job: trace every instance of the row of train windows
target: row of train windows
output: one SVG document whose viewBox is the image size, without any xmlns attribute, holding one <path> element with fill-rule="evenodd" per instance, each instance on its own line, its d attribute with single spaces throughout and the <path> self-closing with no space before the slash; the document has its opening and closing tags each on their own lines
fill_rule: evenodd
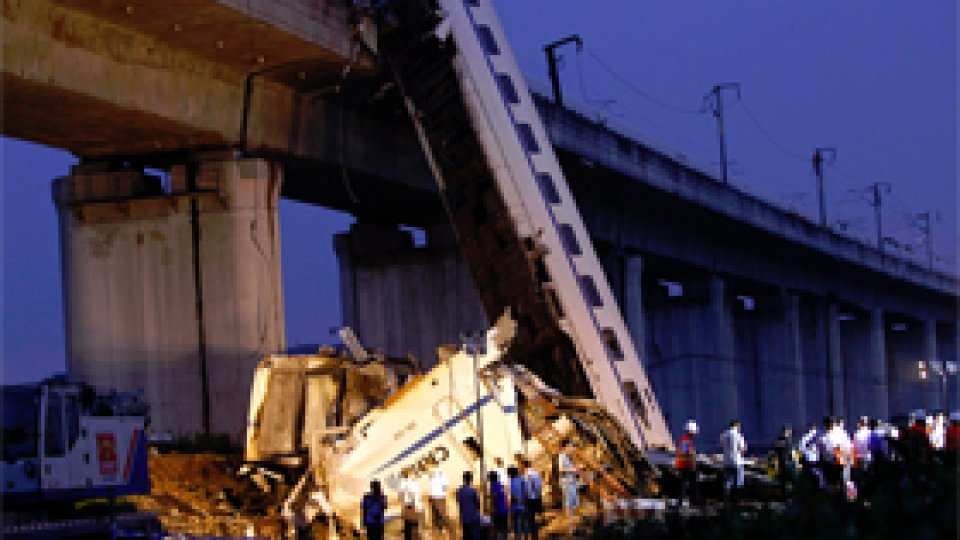
<svg viewBox="0 0 960 540">
<path fill-rule="evenodd" d="M 543 197 L 549 204 L 560 204 L 561 198 L 552 177 L 547 173 L 536 173 L 536 181 Z M 509 105 L 520 104 L 520 97 L 510 76 L 506 74 L 495 74 L 495 79 L 504 102 Z M 540 148 L 531 126 L 527 123 L 515 122 L 518 137 L 524 150 L 529 154 L 540 153 Z M 592 307 L 602 307 L 603 301 L 595 282 L 590 275 L 579 275 L 580 286 L 587 303 Z M 474 27 L 485 54 L 493 56 L 500 54 L 500 50 L 490 26 L 479 24 Z M 572 226 L 568 224 L 559 224 L 557 229 L 566 252 L 576 256 L 583 255 Z M 622 350 L 612 329 L 606 328 L 602 330 L 605 344 L 616 360 L 623 360 Z M 468 7 L 480 5 L 478 0 L 464 0 Z"/>
</svg>

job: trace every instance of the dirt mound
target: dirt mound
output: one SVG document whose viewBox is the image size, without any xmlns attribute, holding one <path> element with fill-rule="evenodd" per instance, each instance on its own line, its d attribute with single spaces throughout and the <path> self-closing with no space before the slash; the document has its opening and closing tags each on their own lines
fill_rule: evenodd
<svg viewBox="0 0 960 540">
<path fill-rule="evenodd" d="M 152 490 L 150 495 L 131 497 L 131 501 L 141 510 L 156 512 L 166 532 L 208 536 L 235 536 L 280 537 L 283 527 L 277 511 L 281 503 L 279 494 L 265 494 L 247 479 L 239 477 L 236 472 L 242 464 L 239 456 L 228 456 L 210 453 L 198 454 L 154 454 L 149 457 L 149 467 Z"/>
</svg>

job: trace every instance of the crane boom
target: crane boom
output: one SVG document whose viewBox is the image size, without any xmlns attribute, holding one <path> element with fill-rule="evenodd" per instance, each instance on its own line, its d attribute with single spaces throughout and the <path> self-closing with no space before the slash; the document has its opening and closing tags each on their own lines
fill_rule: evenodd
<svg viewBox="0 0 960 540">
<path fill-rule="evenodd" d="M 437 183 L 463 255 L 491 320 L 508 308 L 516 313 L 520 333 L 508 359 L 524 365 L 565 395 L 592 395 L 622 426 L 638 449 L 673 449 L 672 438 L 560 166 L 490 0 L 397 0 L 391 5 L 392 27 L 384 32 L 380 47 L 390 60 L 395 77 Z"/>
</svg>

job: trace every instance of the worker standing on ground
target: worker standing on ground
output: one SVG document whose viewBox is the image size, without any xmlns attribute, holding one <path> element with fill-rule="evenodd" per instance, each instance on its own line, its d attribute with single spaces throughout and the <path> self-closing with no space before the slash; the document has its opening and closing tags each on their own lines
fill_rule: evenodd
<svg viewBox="0 0 960 540">
<path fill-rule="evenodd" d="M 449 484 L 445 474 L 436 461 L 437 460 L 430 460 L 429 465 L 431 469 L 429 476 L 429 497 L 428 501 L 431 514 L 431 524 L 433 529 L 437 531 L 449 531 L 449 526 L 447 512 L 447 489 Z"/>
<path fill-rule="evenodd" d="M 494 471 L 488 472 L 488 492 L 490 501 L 488 508 L 490 509 L 494 535 L 493 536 L 495 540 L 507 540 L 509 529 L 509 509 L 504 485 L 500 483 L 498 474 Z"/>
<path fill-rule="evenodd" d="M 775 452 L 777 463 L 777 470 L 781 491 L 782 497 L 786 498 L 788 489 L 793 486 L 796 470 L 793 453 L 793 439 L 792 428 L 789 424 L 783 426 L 780 434 L 775 442 Z"/>
<path fill-rule="evenodd" d="M 530 530 L 532 540 L 538 540 L 539 536 L 539 515 L 543 510 L 542 487 L 543 483 L 540 475 L 532 466 L 530 460 L 522 459 L 523 473 L 523 477 L 527 495 L 527 501 L 528 523 Z"/>
<path fill-rule="evenodd" d="M 514 538 L 518 540 L 529 538 L 528 511 L 527 512 L 526 490 L 524 479 L 520 476 L 518 468 L 514 466 L 510 466 L 507 470 L 509 481 L 510 516 Z"/>
<path fill-rule="evenodd" d="M 945 433 L 945 464 L 953 468 L 957 464 L 958 452 L 960 452 L 960 412 L 952 412 L 949 417 L 950 421 Z"/>
<path fill-rule="evenodd" d="M 811 423 L 808 428 L 799 441 L 798 447 L 801 457 L 802 478 L 818 488 L 822 488 L 824 484 L 819 462 L 819 449 L 818 444 L 820 433 L 816 423 Z"/>
<path fill-rule="evenodd" d="M 414 479 L 409 469 L 405 469 L 402 473 L 402 479 L 399 486 L 399 495 L 401 503 L 401 516 L 403 523 L 403 532 L 404 540 L 413 540 L 417 529 L 421 507 L 419 483 Z"/>
<path fill-rule="evenodd" d="M 924 411 L 915 411 L 912 416 L 913 420 L 902 435 L 902 443 L 901 445 L 907 465 L 913 469 L 922 468 L 929 464 L 932 452 L 926 426 L 926 420 Z"/>
<path fill-rule="evenodd" d="M 363 496 L 361 506 L 364 527 L 366 531 L 368 540 L 383 540 L 384 536 L 384 517 L 387 506 L 387 499 L 378 480 L 373 480 L 370 484 L 370 491 Z"/>
<path fill-rule="evenodd" d="M 851 481 L 851 472 L 854 460 L 854 449 L 853 442 L 849 434 L 845 428 L 845 423 L 843 417 L 838 417 L 835 421 L 830 432 L 830 436 L 833 446 L 832 452 L 841 469 L 841 476 L 844 487 L 847 487 Z"/>
<path fill-rule="evenodd" d="M 739 492 L 744 484 L 744 457 L 747 447 L 745 440 L 740 432 L 740 422 L 735 419 L 730 422 L 729 427 L 721 436 L 720 445 L 723 453 L 724 469 L 724 492 L 726 501 L 736 506 L 739 501 Z"/>
<path fill-rule="evenodd" d="M 471 471 L 465 471 L 463 474 L 463 483 L 457 490 L 455 495 L 456 499 L 463 540 L 480 540 L 480 527 L 483 520 L 480 511 L 480 500 L 478 492 L 472 485 L 473 475 Z"/>
<path fill-rule="evenodd" d="M 853 441 L 855 463 L 856 469 L 861 477 L 870 467 L 873 460 L 873 455 L 870 448 L 871 430 L 869 426 L 870 420 L 868 417 L 864 416 L 858 420 L 857 429 L 854 434 Z"/>
<path fill-rule="evenodd" d="M 843 469 L 842 464 L 838 458 L 840 454 L 837 452 L 838 440 L 835 429 L 836 419 L 830 416 L 826 416 L 823 420 L 822 430 L 818 438 L 817 445 L 818 449 L 820 469 L 822 473 L 824 486 L 829 489 L 834 490 L 839 490 L 843 482 Z"/>
<path fill-rule="evenodd" d="M 675 467 L 678 473 L 680 482 L 680 491 L 677 504 L 683 505 L 685 500 L 691 505 L 696 504 L 699 498 L 696 477 L 697 472 L 696 465 L 696 449 L 694 440 L 698 432 L 697 423 L 691 419 L 685 425 L 684 433 L 680 438 L 677 445 L 675 461 Z"/>
<path fill-rule="evenodd" d="M 570 440 L 565 440 L 563 444 L 563 449 L 558 458 L 558 466 L 560 477 L 560 484 L 563 497 L 563 506 L 565 514 L 568 519 L 572 518 L 579 503 L 577 490 L 578 488 L 577 473 L 577 469 L 572 459 L 573 445 Z"/>
<path fill-rule="evenodd" d="M 946 423 L 946 417 L 944 411 L 937 411 L 933 418 L 932 426 L 930 428 L 930 432 L 929 437 L 931 446 L 934 453 L 939 459 L 945 449 Z"/>
</svg>

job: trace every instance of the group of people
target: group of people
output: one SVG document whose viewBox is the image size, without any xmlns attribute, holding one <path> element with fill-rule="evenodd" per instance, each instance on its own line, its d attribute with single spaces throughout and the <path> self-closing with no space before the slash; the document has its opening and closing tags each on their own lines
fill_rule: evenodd
<svg viewBox="0 0 960 540">
<path fill-rule="evenodd" d="M 893 462 L 915 469 L 935 462 L 954 467 L 960 447 L 960 413 L 954 412 L 949 417 L 943 412 L 928 416 L 922 410 L 910 414 L 910 424 L 902 430 L 876 419 L 861 417 L 852 436 L 847 432 L 843 418 L 827 416 L 820 425 L 812 424 L 795 445 L 791 426 L 785 426 L 774 445 L 774 458 L 783 496 L 799 477 L 817 488 L 845 493 L 850 498 L 856 497 L 858 484 L 868 483 L 875 470 Z M 744 481 L 747 445 L 737 420 L 733 420 L 721 435 L 719 443 L 723 459 L 723 486 L 726 500 L 736 503 Z M 693 419 L 684 425 L 684 432 L 678 441 L 674 465 L 679 477 L 679 504 L 698 500 L 696 438 L 699 428 Z"/>
<path fill-rule="evenodd" d="M 857 484 L 869 480 L 874 473 L 892 464 L 898 464 L 913 472 L 936 462 L 953 466 L 960 446 L 960 413 L 952 413 L 949 418 L 942 412 L 929 416 L 923 411 L 913 411 L 907 426 L 903 430 L 874 418 L 861 417 L 852 436 L 846 431 L 842 417 L 826 417 L 821 426 L 811 425 L 800 439 L 797 446 L 801 473 L 818 487 L 828 489 L 846 488 L 850 496 L 855 495 Z M 790 470 L 791 462 L 779 457 L 783 485 L 787 483 L 792 475 Z"/>
<path fill-rule="evenodd" d="M 741 431 L 741 423 L 734 418 L 722 433 L 719 442 L 722 453 L 723 473 L 723 486 L 725 500 L 735 504 L 739 498 L 739 492 L 744 487 L 747 443 Z M 697 455 L 695 439 L 699 429 L 695 420 L 689 420 L 685 425 L 683 434 L 677 443 L 675 466 L 680 482 L 680 493 L 678 499 L 679 504 L 694 503 L 700 500 L 697 479 Z"/>
<path fill-rule="evenodd" d="M 538 540 L 539 516 L 543 509 L 543 480 L 529 460 L 518 458 L 518 463 L 505 468 L 502 458 L 497 458 L 486 479 L 485 505 L 481 506 L 481 494 L 474 485 L 473 471 L 464 471 L 461 484 L 454 493 L 464 540 L 480 540 L 482 529 L 490 527 L 494 538 L 506 540 L 512 531 L 514 538 Z M 453 529 L 447 510 L 448 484 L 445 474 L 436 462 L 428 464 L 429 493 L 427 498 L 432 528 L 441 534 L 452 535 Z M 419 483 L 410 470 L 404 470 L 398 489 L 404 540 L 415 539 L 421 521 L 422 505 Z M 370 540 L 383 539 L 387 500 L 379 480 L 370 483 L 370 491 L 364 495 L 361 505 L 363 524 Z"/>
</svg>

